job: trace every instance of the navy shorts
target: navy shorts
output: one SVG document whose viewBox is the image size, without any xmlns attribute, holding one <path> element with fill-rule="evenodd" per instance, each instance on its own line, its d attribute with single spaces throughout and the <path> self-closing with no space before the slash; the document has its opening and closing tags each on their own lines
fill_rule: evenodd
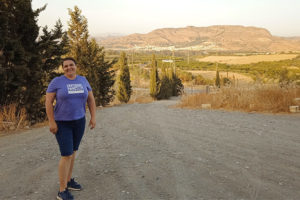
<svg viewBox="0 0 300 200">
<path fill-rule="evenodd" d="M 73 152 L 78 150 L 79 146 L 80 143 L 84 133 L 85 125 L 86 121 L 85 117 L 82 118 L 77 120 L 69 121 L 56 121 L 58 127 L 58 131 L 55 135 L 58 143 L 61 154 L 61 156 L 69 156 L 73 154 Z"/>
</svg>

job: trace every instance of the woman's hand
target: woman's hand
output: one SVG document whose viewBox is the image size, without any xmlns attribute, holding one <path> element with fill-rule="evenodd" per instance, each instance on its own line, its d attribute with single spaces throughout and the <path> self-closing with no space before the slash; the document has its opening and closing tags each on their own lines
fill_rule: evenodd
<svg viewBox="0 0 300 200">
<path fill-rule="evenodd" d="M 96 125 L 96 107 L 95 100 L 93 94 L 92 90 L 91 92 L 90 90 L 88 94 L 88 98 L 87 100 L 88 106 L 91 116 L 90 122 L 89 123 L 89 127 L 92 129 L 94 129 Z"/>
<path fill-rule="evenodd" d="M 89 124 L 90 129 L 94 129 L 96 125 L 96 120 L 93 118 L 91 118 Z"/>
<path fill-rule="evenodd" d="M 49 122 L 49 128 L 50 132 L 53 132 L 51 133 L 56 134 L 58 130 L 58 129 L 57 125 L 55 121 L 51 122 Z"/>
</svg>

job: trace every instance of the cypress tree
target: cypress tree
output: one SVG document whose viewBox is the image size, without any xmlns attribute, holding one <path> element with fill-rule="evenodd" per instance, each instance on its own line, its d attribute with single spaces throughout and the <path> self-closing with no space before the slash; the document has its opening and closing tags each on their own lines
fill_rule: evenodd
<svg viewBox="0 0 300 200">
<path fill-rule="evenodd" d="M 129 68 L 127 62 L 127 58 L 125 52 L 121 52 L 121 55 L 119 61 L 119 73 L 117 81 L 118 82 L 117 97 L 120 102 L 122 102 L 126 103 L 129 101 L 132 91 L 130 79 L 130 75 Z"/>
<path fill-rule="evenodd" d="M 157 98 L 157 96 L 159 89 L 159 81 L 160 83 L 159 79 L 157 67 L 157 61 L 155 60 L 155 56 L 153 53 L 152 60 L 151 70 L 150 79 L 150 96 L 154 98 Z"/>
<path fill-rule="evenodd" d="M 219 71 L 217 70 L 216 73 L 216 77 L 215 84 L 219 89 L 220 87 L 220 80 Z"/>
</svg>

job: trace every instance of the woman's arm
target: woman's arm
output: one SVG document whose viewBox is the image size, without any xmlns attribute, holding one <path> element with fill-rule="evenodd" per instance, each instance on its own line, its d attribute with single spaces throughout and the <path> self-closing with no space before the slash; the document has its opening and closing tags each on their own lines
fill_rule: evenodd
<svg viewBox="0 0 300 200">
<path fill-rule="evenodd" d="M 57 134 L 56 133 L 58 129 L 57 125 L 54 118 L 54 113 L 53 104 L 56 94 L 57 93 L 46 93 L 46 101 L 45 103 L 47 116 L 49 121 L 49 126 L 50 132 L 52 132 L 53 134 Z"/>
<path fill-rule="evenodd" d="M 96 124 L 96 106 L 94 96 L 92 91 L 89 91 L 88 93 L 88 97 L 87 101 L 89 110 L 90 112 L 91 118 L 89 124 L 89 125 L 91 128 L 91 129 L 95 128 Z"/>
</svg>

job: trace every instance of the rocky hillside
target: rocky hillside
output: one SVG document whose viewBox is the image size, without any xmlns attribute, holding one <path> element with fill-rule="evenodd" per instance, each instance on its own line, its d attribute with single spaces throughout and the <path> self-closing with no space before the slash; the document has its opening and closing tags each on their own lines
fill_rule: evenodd
<svg viewBox="0 0 300 200">
<path fill-rule="evenodd" d="M 198 27 L 190 26 L 183 28 L 168 28 L 158 29 L 146 34 L 133 34 L 121 37 L 98 40 L 101 45 L 107 48 L 114 49 L 142 49 L 164 50 L 168 49 L 183 50 L 188 50 L 225 51 L 246 51 L 265 52 L 296 51 L 300 51 L 300 41 L 298 37 L 292 38 L 288 38 L 272 36 L 269 31 L 263 28 L 239 26 L 235 26 L 223 25 L 225 26 L 220 26 Z"/>
</svg>

